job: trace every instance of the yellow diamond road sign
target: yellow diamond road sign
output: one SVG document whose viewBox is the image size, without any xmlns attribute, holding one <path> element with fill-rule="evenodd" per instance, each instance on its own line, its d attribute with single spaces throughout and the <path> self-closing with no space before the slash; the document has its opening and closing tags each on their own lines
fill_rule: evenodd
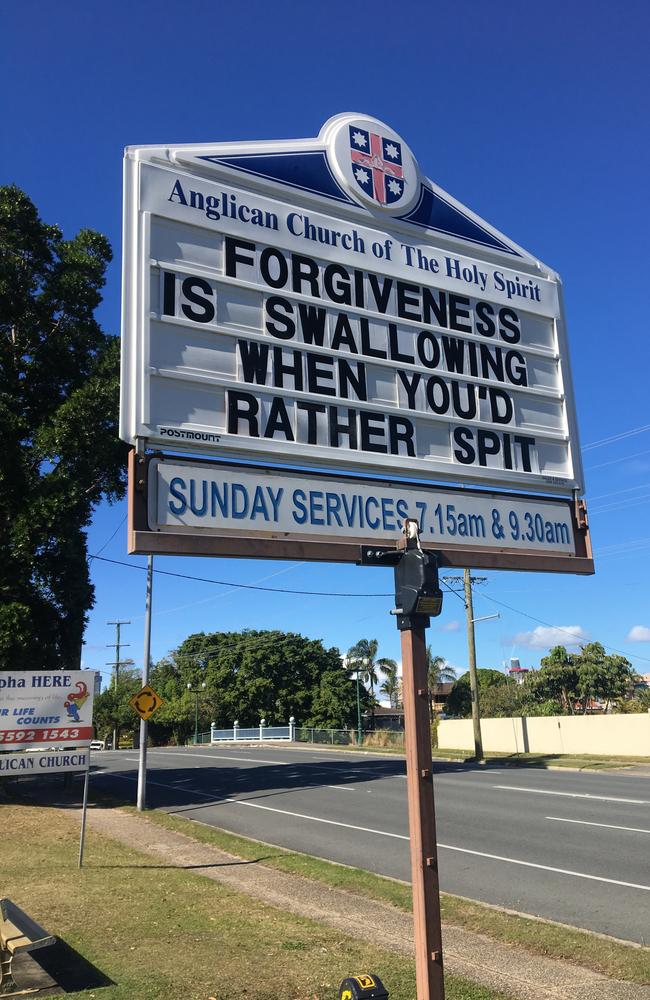
<svg viewBox="0 0 650 1000">
<path fill-rule="evenodd" d="M 146 722 L 162 705 L 163 701 L 160 697 L 149 685 L 145 685 L 141 690 L 130 699 L 130 704 L 137 714 Z"/>
</svg>

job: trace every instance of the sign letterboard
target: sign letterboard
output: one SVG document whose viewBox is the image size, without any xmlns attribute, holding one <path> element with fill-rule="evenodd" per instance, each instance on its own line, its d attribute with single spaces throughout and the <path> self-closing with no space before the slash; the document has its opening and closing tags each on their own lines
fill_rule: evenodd
<svg viewBox="0 0 650 1000">
<path fill-rule="evenodd" d="M 392 129 L 375 119 L 347 114 L 330 120 L 315 140 L 164 147 L 129 147 L 125 159 L 124 309 L 121 435 L 129 443 L 350 471 L 510 488 L 569 496 L 583 488 L 559 277 L 424 177 L 406 143 Z"/>
</svg>

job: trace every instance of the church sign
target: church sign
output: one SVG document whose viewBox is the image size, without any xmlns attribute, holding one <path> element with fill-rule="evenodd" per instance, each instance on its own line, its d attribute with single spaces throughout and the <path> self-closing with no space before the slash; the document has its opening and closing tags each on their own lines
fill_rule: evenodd
<svg viewBox="0 0 650 1000">
<path fill-rule="evenodd" d="M 328 121 L 315 140 L 128 147 L 125 156 L 123 335 L 121 437 L 142 452 L 149 448 L 271 465 L 321 469 L 326 474 L 359 475 L 540 494 L 575 501 L 582 491 L 582 476 L 559 275 L 425 178 L 403 137 L 377 119 L 345 113 Z M 550 553 L 566 546 L 564 533 L 558 543 L 544 541 Z M 334 520 L 329 536 L 347 535 Z M 521 538 L 512 536 L 513 550 L 521 551 Z M 533 529 L 532 550 L 542 544 Z"/>
</svg>

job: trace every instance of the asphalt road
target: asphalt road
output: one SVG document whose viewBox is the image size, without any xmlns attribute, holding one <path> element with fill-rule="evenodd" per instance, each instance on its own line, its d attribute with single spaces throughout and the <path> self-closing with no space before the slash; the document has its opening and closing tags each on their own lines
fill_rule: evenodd
<svg viewBox="0 0 650 1000">
<path fill-rule="evenodd" d="M 445 891 L 641 943 L 650 944 L 650 774 L 598 773 L 470 766 L 436 763 L 434 773 L 441 889 Z M 410 881 L 405 765 L 403 758 L 260 746 L 149 750 L 148 804 L 262 841 Z M 92 785 L 135 800 L 137 751 L 94 753 Z"/>
</svg>

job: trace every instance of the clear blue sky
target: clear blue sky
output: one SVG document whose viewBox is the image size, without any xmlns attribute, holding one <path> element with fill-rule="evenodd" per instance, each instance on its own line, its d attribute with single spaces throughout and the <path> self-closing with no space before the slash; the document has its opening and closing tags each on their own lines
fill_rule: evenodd
<svg viewBox="0 0 650 1000">
<path fill-rule="evenodd" d="M 648 600 L 650 540 L 650 428 L 648 397 L 648 123 L 647 40 L 650 30 L 650 6 L 630 0 L 618 8 L 599 2 L 553 0 L 543 6 L 512 2 L 404 3 L 295 3 L 114 0 L 111 4 L 25 0 L 1 10 L 3 107 L 1 183 L 16 182 L 32 197 L 45 221 L 62 225 L 66 236 L 88 226 L 106 233 L 116 252 L 99 317 L 108 332 L 119 333 L 122 150 L 125 145 L 315 136 L 326 118 L 343 111 L 368 112 L 393 126 L 411 146 L 425 174 L 563 276 L 597 569 L 595 578 L 492 573 L 476 600 L 477 616 L 498 610 L 487 598 L 505 602 L 500 619 L 477 626 L 479 664 L 498 668 L 512 654 L 531 666 L 561 634 L 537 632 L 538 624 L 523 613 L 626 652 L 640 673 L 650 672 L 650 606 Z M 264 594 L 160 577 L 155 582 L 152 652 L 157 659 L 194 631 L 251 628 L 293 629 L 345 650 L 361 637 L 379 638 L 381 654 L 400 659 L 390 597 L 348 598 Z M 393 586 L 391 571 L 307 564 L 167 558 L 158 567 L 224 581 L 306 590 L 388 594 Z M 124 630 L 125 654 L 142 663 L 144 572 L 93 561 L 96 601 L 87 632 L 83 665 L 106 670 L 113 634 L 107 619 L 132 619 Z M 99 508 L 89 534 L 89 551 L 142 566 L 146 559 L 126 556 L 125 504 Z M 434 649 L 461 670 L 466 667 L 463 605 L 451 595 L 428 635 Z"/>
</svg>

